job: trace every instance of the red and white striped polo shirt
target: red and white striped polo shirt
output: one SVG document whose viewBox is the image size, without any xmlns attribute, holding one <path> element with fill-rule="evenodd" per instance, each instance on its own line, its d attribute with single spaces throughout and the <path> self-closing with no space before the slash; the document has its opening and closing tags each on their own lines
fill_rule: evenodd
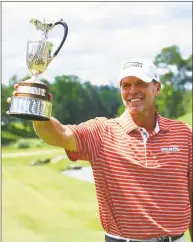
<svg viewBox="0 0 193 242">
<path fill-rule="evenodd" d="M 99 118 L 93 119 L 78 125 L 68 125 L 73 131 L 77 141 L 78 147 L 78 152 L 71 152 L 66 150 L 68 157 L 72 160 L 88 160 L 91 164 L 95 181 L 101 223 L 105 231 L 110 234 L 127 238 L 140 239 L 145 239 L 162 236 L 178 235 L 186 231 L 189 226 L 191 214 L 190 201 L 192 190 L 192 131 L 185 123 L 168 119 L 163 117 L 157 113 L 157 119 L 159 127 L 158 132 L 152 132 L 147 139 L 145 152 L 145 144 L 139 131 L 139 127 L 135 125 L 127 111 L 125 111 L 121 117 L 113 119 Z"/>
</svg>

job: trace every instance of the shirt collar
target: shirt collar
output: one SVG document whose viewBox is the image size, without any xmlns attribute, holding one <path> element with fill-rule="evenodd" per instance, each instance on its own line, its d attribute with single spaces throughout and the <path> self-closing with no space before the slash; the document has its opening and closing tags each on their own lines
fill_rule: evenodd
<svg viewBox="0 0 193 242">
<path fill-rule="evenodd" d="M 134 130 L 139 128 L 139 126 L 138 126 L 134 123 L 132 118 L 127 109 L 125 111 L 118 119 L 119 124 L 120 124 L 126 133 L 129 133 Z M 157 121 L 156 126 L 154 132 L 156 133 L 159 131 L 157 130 L 169 131 L 169 125 L 168 120 L 159 114 L 156 109 L 156 113 Z"/>
</svg>

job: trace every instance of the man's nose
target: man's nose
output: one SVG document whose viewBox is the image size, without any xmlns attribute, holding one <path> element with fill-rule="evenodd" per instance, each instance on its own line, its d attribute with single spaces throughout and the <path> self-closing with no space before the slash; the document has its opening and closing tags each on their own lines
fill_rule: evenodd
<svg viewBox="0 0 193 242">
<path fill-rule="evenodd" d="M 130 87 L 129 93 L 132 95 L 138 92 L 138 89 L 136 85 L 132 84 Z"/>
</svg>

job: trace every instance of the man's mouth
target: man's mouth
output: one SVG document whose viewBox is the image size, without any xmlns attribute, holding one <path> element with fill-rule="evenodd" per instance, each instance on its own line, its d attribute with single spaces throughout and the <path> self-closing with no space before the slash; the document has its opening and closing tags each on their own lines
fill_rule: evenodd
<svg viewBox="0 0 193 242">
<path fill-rule="evenodd" d="M 132 103 L 138 102 L 142 100 L 142 98 L 137 98 L 133 99 L 129 99 L 129 102 L 134 102 Z"/>
</svg>

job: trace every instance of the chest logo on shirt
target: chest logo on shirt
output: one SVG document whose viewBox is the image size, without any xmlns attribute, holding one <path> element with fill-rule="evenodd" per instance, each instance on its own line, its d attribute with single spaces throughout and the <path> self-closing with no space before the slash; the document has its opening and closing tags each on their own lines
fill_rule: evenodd
<svg viewBox="0 0 193 242">
<path fill-rule="evenodd" d="M 160 148 L 161 152 L 166 152 L 164 153 L 169 152 L 179 152 L 180 150 L 181 149 L 177 146 L 173 147 L 162 147 L 161 150 Z"/>
</svg>

